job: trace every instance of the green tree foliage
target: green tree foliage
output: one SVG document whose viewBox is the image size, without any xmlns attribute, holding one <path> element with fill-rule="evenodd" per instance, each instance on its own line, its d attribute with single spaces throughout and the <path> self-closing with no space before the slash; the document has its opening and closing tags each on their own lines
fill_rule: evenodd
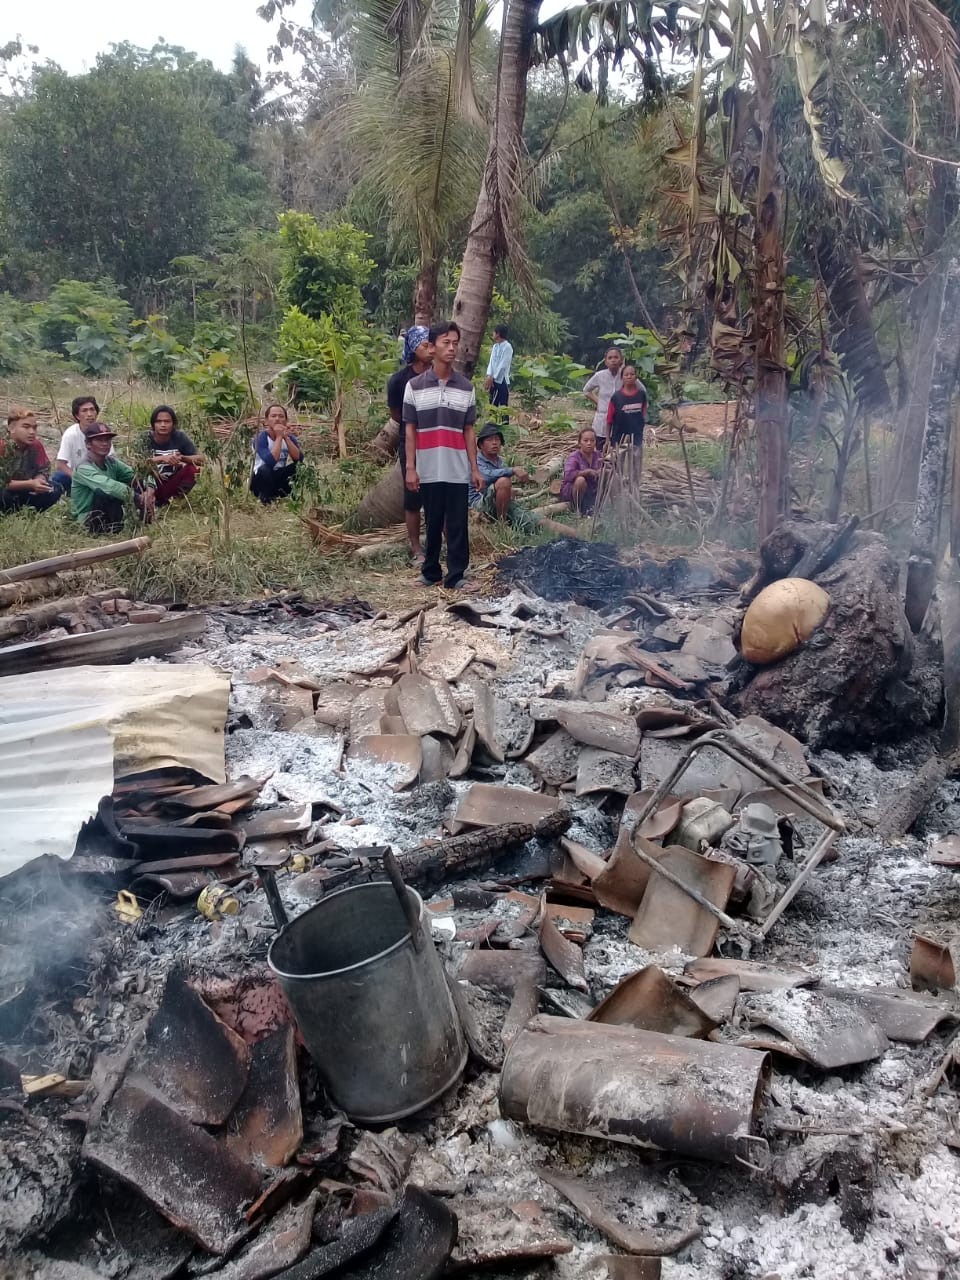
<svg viewBox="0 0 960 1280">
<path fill-rule="evenodd" d="M 232 174 L 235 196 L 248 195 L 251 182 L 262 192 L 264 185 L 256 175 L 238 177 L 234 145 L 217 137 L 216 126 L 238 106 L 218 102 L 210 82 L 220 76 L 207 64 L 194 61 L 184 68 L 164 64 L 171 60 L 123 47 L 100 59 L 88 75 L 70 76 L 55 66 L 37 71 L 28 93 L 10 113 L 0 139 L 0 174 L 6 206 L 7 235 L 14 246 L 51 256 L 78 275 L 109 276 L 136 301 L 150 284 L 167 276 L 170 259 L 207 244 L 218 221 L 228 216 Z"/>
<path fill-rule="evenodd" d="M 288 212 L 280 216 L 280 231 L 282 262 L 282 288 L 289 302 L 313 320 L 325 314 L 331 316 L 338 326 L 345 329 L 356 327 L 361 322 L 364 310 L 362 287 L 368 280 L 377 263 L 365 256 L 369 236 L 346 222 L 322 228 L 310 214 Z"/>
<path fill-rule="evenodd" d="M 657 123 L 641 119 L 623 103 L 600 109 L 593 98 L 578 93 L 572 102 L 560 77 L 543 77 L 529 99 L 526 132 L 528 149 L 541 158 L 544 177 L 539 211 L 527 220 L 531 255 L 555 291 L 550 304 L 569 324 L 569 350 L 591 367 L 602 357 L 603 333 L 650 320 L 659 325 L 679 292 L 663 276 L 667 257 L 659 245 L 656 218 L 659 159 Z"/>
<path fill-rule="evenodd" d="M 59 282 L 51 291 L 48 300 L 36 308 L 39 319 L 39 336 L 41 344 L 51 350 L 66 355 L 85 373 L 99 376 L 119 364 L 126 354 L 132 310 L 117 294 L 110 279 L 106 279 L 94 284 L 68 279 Z"/>
<path fill-rule="evenodd" d="M 130 340 L 129 346 L 137 366 L 145 375 L 164 387 L 170 385 L 176 372 L 182 367 L 186 350 L 173 334 L 168 332 L 160 315 L 151 315 L 144 321 L 133 322 L 137 332 Z"/>
<path fill-rule="evenodd" d="M 229 420 L 240 418 L 249 402 L 249 389 L 243 377 L 232 367 L 229 355 L 222 351 L 214 351 L 199 359 L 190 367 L 179 371 L 175 376 L 175 382 L 186 390 L 190 407 L 198 411 L 202 417 Z"/>
<path fill-rule="evenodd" d="M 34 309 L 28 304 L 20 301 L 8 294 L 0 294 L 0 377 L 17 373 L 23 368 L 28 355 L 37 338 L 37 319 Z"/>
<path fill-rule="evenodd" d="M 297 305 L 288 309 L 281 325 L 278 340 L 278 354 L 284 366 L 281 372 L 287 392 L 299 403 L 307 403 L 326 409 L 334 397 L 334 382 L 328 366 L 320 320 L 307 316 Z"/>
</svg>

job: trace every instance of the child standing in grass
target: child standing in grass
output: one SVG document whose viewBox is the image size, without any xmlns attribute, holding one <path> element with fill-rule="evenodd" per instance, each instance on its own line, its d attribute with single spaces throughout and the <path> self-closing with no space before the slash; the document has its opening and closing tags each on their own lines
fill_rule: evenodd
<svg viewBox="0 0 960 1280">
<path fill-rule="evenodd" d="M 8 438 L 0 443 L 0 513 L 16 511 L 26 507 L 42 512 L 57 503 L 69 487 L 69 477 L 58 474 L 50 478 L 50 463 L 42 443 L 37 438 L 37 419 L 31 410 L 23 408 L 12 408 L 7 417 Z"/>
</svg>

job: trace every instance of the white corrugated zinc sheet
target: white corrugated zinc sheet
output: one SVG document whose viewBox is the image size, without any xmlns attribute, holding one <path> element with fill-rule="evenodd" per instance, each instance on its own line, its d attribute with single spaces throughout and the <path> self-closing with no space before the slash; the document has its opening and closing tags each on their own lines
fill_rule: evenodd
<svg viewBox="0 0 960 1280">
<path fill-rule="evenodd" d="M 230 686 L 229 676 L 203 664 L 143 664 L 123 666 L 78 667 L 0 678 L 0 877 L 42 854 L 71 857 L 81 825 L 94 814 L 101 797 L 112 790 L 114 778 L 174 764 L 192 768 L 216 782 L 225 781 L 223 742 Z"/>
</svg>

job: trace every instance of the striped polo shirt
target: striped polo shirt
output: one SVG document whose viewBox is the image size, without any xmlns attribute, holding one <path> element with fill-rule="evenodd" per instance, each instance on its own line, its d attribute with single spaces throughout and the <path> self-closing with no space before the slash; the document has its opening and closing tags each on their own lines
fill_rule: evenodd
<svg viewBox="0 0 960 1280">
<path fill-rule="evenodd" d="M 464 438 L 464 430 L 475 423 L 477 415 L 475 391 L 472 382 L 454 370 L 445 383 L 441 383 L 434 370 L 430 369 L 407 382 L 403 406 L 403 421 L 416 427 L 416 467 L 421 484 L 438 483 L 470 484 L 470 465 Z"/>
</svg>

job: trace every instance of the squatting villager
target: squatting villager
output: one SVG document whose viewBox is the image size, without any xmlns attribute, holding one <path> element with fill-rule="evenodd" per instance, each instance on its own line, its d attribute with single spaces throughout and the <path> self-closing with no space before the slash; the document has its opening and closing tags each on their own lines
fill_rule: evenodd
<svg viewBox="0 0 960 1280">
<path fill-rule="evenodd" d="M 513 485 L 527 483 L 530 475 L 521 467 L 505 466 L 501 456 L 504 439 L 501 429 L 492 423 L 484 426 L 477 436 L 477 467 L 486 484 L 483 493 L 471 486 L 469 498 L 470 507 L 482 511 L 490 518 L 504 520 L 521 531 L 528 532 L 539 526 L 536 517 L 526 511 L 514 500 Z"/>
<path fill-rule="evenodd" d="M 168 405 L 159 405 L 152 411 L 149 430 L 143 438 L 144 447 L 151 457 L 156 478 L 155 501 L 157 506 L 164 506 L 176 497 L 183 496 L 192 489 L 196 481 L 200 454 L 191 438 L 179 428 L 176 412 Z"/>
<path fill-rule="evenodd" d="M 480 492 L 486 486 L 478 468 L 474 423 L 477 415 L 476 398 L 472 382 L 452 368 L 460 340 L 460 328 L 450 321 L 430 329 L 429 338 L 435 349 L 433 368 L 407 382 L 403 408 L 406 436 L 406 489 L 422 494 L 426 525 L 426 544 L 421 581 L 428 586 L 443 581 L 448 588 L 462 589 L 469 560 L 468 518 L 468 494 L 470 482 Z M 444 527 L 447 539 L 447 575 L 443 579 L 440 560 Z"/>
<path fill-rule="evenodd" d="M 57 454 L 55 468 L 56 472 L 71 477 L 76 469 L 87 460 L 87 446 L 84 429 L 99 419 L 100 408 L 96 399 L 89 395 L 81 395 L 74 398 L 71 404 L 71 413 L 74 420 L 72 425 L 64 431 Z"/>
<path fill-rule="evenodd" d="M 251 491 L 263 504 L 268 504 L 281 497 L 289 496 L 295 474 L 303 455 L 298 437 L 291 431 L 286 408 L 277 402 L 267 407 L 264 417 L 265 429 L 258 433 L 255 443 L 255 459 L 250 484 Z"/>
<path fill-rule="evenodd" d="M 485 387 L 489 394 L 490 403 L 495 406 L 506 407 L 509 401 L 510 374 L 513 355 L 513 347 L 507 339 L 508 331 L 506 325 L 498 324 L 494 330 L 493 342 L 486 372 Z"/>
<path fill-rule="evenodd" d="M 403 419 L 403 403 L 407 384 L 430 368 L 434 352 L 433 344 L 429 340 L 429 329 L 423 326 L 415 326 L 405 331 L 403 356 L 404 366 L 391 376 L 387 384 L 387 403 L 391 419 L 399 425 L 398 455 L 401 477 L 406 478 L 406 435 Z M 422 563 L 423 557 L 420 539 L 422 497 L 418 490 L 411 490 L 404 484 L 404 517 L 412 559 L 417 563 Z"/>
<path fill-rule="evenodd" d="M 32 411 L 24 408 L 12 408 L 7 419 L 8 439 L 0 441 L 0 513 L 15 511 L 25 507 L 42 512 L 56 503 L 70 487 L 69 477 L 59 474 L 50 477 L 50 463 L 43 445 L 37 438 L 37 420 Z"/>
<path fill-rule="evenodd" d="M 592 427 L 582 428 L 578 436 L 578 448 L 566 459 L 561 487 L 561 499 L 570 503 L 575 512 L 581 515 L 591 514 L 595 506 L 601 469 L 603 462 L 602 456 L 597 446 L 597 437 Z"/>
<path fill-rule="evenodd" d="M 111 453 L 116 433 L 104 423 L 93 421 L 83 431 L 87 444 L 87 459 L 75 468 L 71 493 L 73 514 L 91 534 L 117 533 L 121 528 L 128 510 L 133 504 L 146 522 L 152 521 L 155 505 L 154 490 L 136 482 L 134 470 Z"/>
<path fill-rule="evenodd" d="M 623 359 L 620 350 L 614 346 L 606 351 L 603 366 L 593 374 L 584 387 L 584 394 L 595 405 L 595 412 L 591 425 L 594 431 L 601 450 L 606 442 L 608 409 L 611 398 L 616 391 L 620 390 L 622 383 L 621 371 Z"/>
</svg>

